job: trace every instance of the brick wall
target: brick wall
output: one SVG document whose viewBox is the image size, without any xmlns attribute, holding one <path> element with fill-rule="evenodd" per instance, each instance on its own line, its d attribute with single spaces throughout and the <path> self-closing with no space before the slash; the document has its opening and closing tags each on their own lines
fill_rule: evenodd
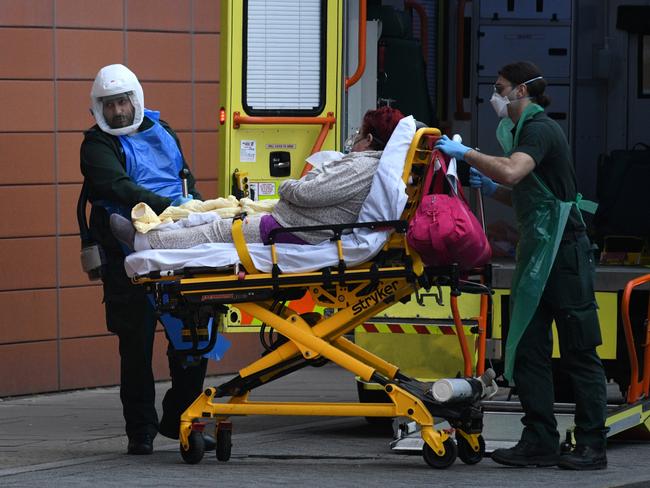
<svg viewBox="0 0 650 488">
<path fill-rule="evenodd" d="M 114 384 L 119 382 L 117 340 L 105 330 L 101 287 L 88 281 L 79 264 L 80 243 L 76 221 L 76 202 L 82 179 L 79 169 L 79 149 L 83 131 L 95 123 L 88 109 L 91 83 L 101 66 L 123 62 L 137 74 L 143 86 L 146 106 L 159 111 L 178 133 L 186 158 L 198 180 L 198 188 L 207 199 L 216 197 L 218 96 L 219 92 L 219 0 L 0 0 L 0 107 L 0 156 L 3 162 L 0 177 L 0 367 L 0 396 Z M 227 361 L 211 366 L 211 372 L 233 370 L 242 352 L 255 349 L 248 339 L 238 340 Z M 164 339 L 160 332 L 156 342 L 156 377 L 166 378 Z"/>
</svg>

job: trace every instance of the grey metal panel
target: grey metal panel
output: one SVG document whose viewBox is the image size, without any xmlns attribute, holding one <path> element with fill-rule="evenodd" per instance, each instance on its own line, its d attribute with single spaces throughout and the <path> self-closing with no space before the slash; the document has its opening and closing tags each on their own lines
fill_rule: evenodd
<svg viewBox="0 0 650 488">
<path fill-rule="evenodd" d="M 594 284 L 595 291 L 602 292 L 610 292 L 623 290 L 627 283 L 631 280 L 648 274 L 648 268 L 639 266 L 602 266 L 598 265 L 596 269 Z M 510 289 L 512 278 L 514 271 L 514 261 L 499 260 L 495 260 L 493 266 L 493 272 L 492 287 L 499 289 Z M 639 289 L 648 289 L 648 285 L 644 285 Z"/>
<path fill-rule="evenodd" d="M 574 126 L 572 146 L 574 154 L 578 190 L 588 199 L 595 199 L 597 161 L 600 154 L 606 152 L 607 130 L 607 117 L 608 85 L 614 69 L 614 51 L 608 46 L 607 21 L 607 9 L 602 0 L 581 0 L 576 2 L 575 25 L 577 42 L 575 48 L 575 69 L 576 73 L 574 97 Z"/>
<path fill-rule="evenodd" d="M 516 245 L 518 238 L 518 234 L 516 218 L 513 208 L 497 201 L 491 198 L 484 198 L 484 209 L 487 231 L 492 249 L 494 259 L 514 259 Z"/>
<path fill-rule="evenodd" d="M 376 108 L 377 102 L 377 83 L 376 79 L 377 67 L 377 44 L 380 34 L 380 22 L 376 20 L 366 21 L 366 65 L 361 79 L 348 90 L 347 97 L 343 97 L 346 102 L 346 114 L 345 123 L 341 125 L 341 138 L 343 142 L 353 129 L 357 129 L 361 126 L 362 118 L 366 111 Z M 358 1 L 346 3 L 348 17 L 346 38 L 351 42 L 347 42 L 346 63 L 347 76 L 351 76 L 358 65 Z"/>
<path fill-rule="evenodd" d="M 568 139 L 570 139 L 569 125 L 570 103 L 570 87 L 567 85 L 548 85 L 545 92 L 551 100 L 551 104 L 545 109 L 548 115 L 560 125 L 564 131 Z"/>
<path fill-rule="evenodd" d="M 606 152 L 606 113 L 607 85 L 603 82 L 593 82 L 578 80 L 576 89 L 575 120 L 576 127 L 573 144 L 578 191 L 587 199 L 594 199 L 596 188 L 597 162 L 600 154 Z"/>
<path fill-rule="evenodd" d="M 629 65 L 632 61 L 628 50 L 629 44 L 629 34 L 625 31 L 616 28 L 616 15 L 608 15 L 607 20 L 607 30 L 603 34 L 606 38 L 608 48 L 611 54 L 610 76 L 607 81 L 607 106 L 606 112 L 607 120 L 606 145 L 608 151 L 626 148 L 628 135 L 628 113 L 631 101 L 629 97 L 628 88 Z M 607 10 L 614 13 L 619 5 L 628 5 L 639 4 L 639 0 L 609 0 Z"/>
<path fill-rule="evenodd" d="M 477 110 L 478 118 L 477 117 L 478 133 L 477 140 L 475 146 L 479 148 L 483 153 L 495 155 L 501 155 L 502 151 L 496 139 L 495 134 L 499 119 L 493 109 L 489 101 L 494 91 L 493 84 L 480 84 L 478 87 Z"/>
<path fill-rule="evenodd" d="M 429 90 L 429 95 L 434 106 L 434 111 L 437 111 L 437 102 L 436 98 L 437 88 L 437 67 L 436 62 L 438 55 L 438 11 L 439 9 L 438 0 L 431 0 L 422 4 L 426 14 L 426 23 L 428 31 L 426 66 L 427 83 Z M 413 17 L 413 32 L 416 38 L 422 39 L 422 34 L 420 30 L 420 18 L 416 13 Z"/>
<path fill-rule="evenodd" d="M 566 0 L 545 0 L 541 3 L 536 0 L 516 0 L 512 2 L 513 9 L 509 11 L 508 6 L 509 2 L 505 0 L 481 0 L 480 13 L 481 18 L 493 18 L 496 16 L 503 19 L 518 19 L 549 20 L 555 18 L 558 20 L 571 20 L 571 2 Z M 541 7 L 538 11 L 538 6 Z"/>
<path fill-rule="evenodd" d="M 639 98 L 639 91 L 639 63 L 639 34 L 629 35 L 629 43 L 630 61 L 628 67 L 628 91 L 629 95 L 628 110 L 628 125 L 627 148 L 632 148 L 635 144 L 640 142 L 650 144 L 650 131 L 647 124 L 650 120 L 650 98 Z"/>
<path fill-rule="evenodd" d="M 607 47 L 607 12 L 602 4 L 602 0 L 582 0 L 576 4 L 576 32 L 578 41 L 575 49 L 576 61 L 576 78 L 581 79 L 608 78 L 612 61 L 608 59 L 612 52 Z"/>
<path fill-rule="evenodd" d="M 499 68 L 516 60 L 527 60 L 536 64 L 547 77 L 564 78 L 570 76 L 571 40 L 571 28 L 567 26 L 541 26 L 485 25 L 480 27 L 479 42 L 478 76 L 496 74 Z"/>
</svg>

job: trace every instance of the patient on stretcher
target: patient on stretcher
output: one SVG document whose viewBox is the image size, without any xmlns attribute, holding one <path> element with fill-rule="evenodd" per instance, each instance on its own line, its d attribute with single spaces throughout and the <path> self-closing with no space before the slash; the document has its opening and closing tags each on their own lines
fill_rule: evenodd
<svg viewBox="0 0 650 488">
<path fill-rule="evenodd" d="M 328 161 L 313 169 L 299 180 L 285 180 L 279 187 L 280 199 L 270 215 L 256 215 L 245 217 L 242 227 L 245 242 L 268 244 L 270 232 L 275 228 L 356 223 L 363 204 L 370 190 L 382 152 L 399 121 L 404 117 L 399 110 L 387 106 L 365 113 L 360 131 L 351 142 L 351 152 L 338 160 Z M 111 227 L 116 237 L 128 247 L 137 251 L 149 249 L 186 249 L 205 243 L 232 243 L 232 219 L 218 219 L 206 224 L 174 230 L 159 231 L 153 230 L 145 234 L 136 232 L 130 221 L 114 213 L 111 217 Z M 333 236 L 327 231 L 280 233 L 275 242 L 294 244 L 317 244 Z"/>
</svg>

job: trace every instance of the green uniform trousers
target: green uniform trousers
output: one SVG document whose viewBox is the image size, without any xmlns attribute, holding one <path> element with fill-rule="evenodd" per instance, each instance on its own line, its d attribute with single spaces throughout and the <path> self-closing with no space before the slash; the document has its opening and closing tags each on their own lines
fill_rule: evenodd
<svg viewBox="0 0 650 488">
<path fill-rule="evenodd" d="M 602 363 L 596 352 L 596 347 L 602 343 L 597 313 L 593 283 L 595 267 L 591 244 L 585 235 L 563 240 L 544 290 L 540 303 L 517 348 L 514 377 L 524 414 L 522 421 L 524 428 L 521 439 L 551 450 L 559 450 L 559 435 L 553 411 L 554 397 L 552 366 L 552 351 L 553 343 L 551 323 L 555 321 L 558 334 L 561 359 L 562 381 L 570 382 L 576 399 L 575 434 L 576 443 L 604 449 L 606 442 L 606 380 Z"/>
</svg>

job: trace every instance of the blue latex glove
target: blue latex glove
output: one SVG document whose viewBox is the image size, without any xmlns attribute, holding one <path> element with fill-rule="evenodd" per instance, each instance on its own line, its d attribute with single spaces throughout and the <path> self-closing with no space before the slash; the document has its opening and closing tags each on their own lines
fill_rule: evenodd
<svg viewBox="0 0 650 488">
<path fill-rule="evenodd" d="M 489 197 L 493 195 L 497 190 L 498 186 L 493 180 L 488 177 L 484 175 L 479 171 L 473 167 L 470 167 L 469 183 L 472 188 L 480 188 L 483 196 Z"/>
<path fill-rule="evenodd" d="M 186 197 L 180 196 L 171 202 L 171 206 L 175 206 L 177 207 L 182 205 L 192 200 L 193 200 L 193 196 L 191 194 Z"/>
<path fill-rule="evenodd" d="M 464 156 L 471 148 L 468 147 L 458 142 L 456 142 L 450 139 L 444 134 L 436 143 L 435 148 L 440 150 L 446 154 L 458 160 L 464 160 Z"/>
</svg>

